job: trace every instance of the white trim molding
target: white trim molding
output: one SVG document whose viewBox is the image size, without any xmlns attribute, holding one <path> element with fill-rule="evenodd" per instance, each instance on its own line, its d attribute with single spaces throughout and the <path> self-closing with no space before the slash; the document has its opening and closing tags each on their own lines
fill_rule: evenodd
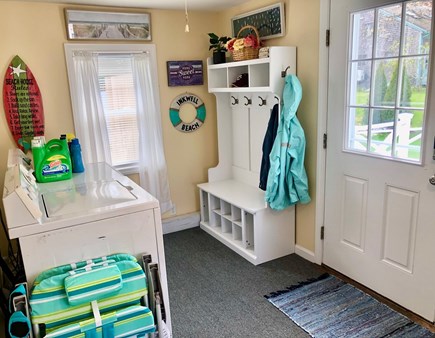
<svg viewBox="0 0 435 338">
<path fill-rule="evenodd" d="M 167 234 L 192 228 L 199 226 L 200 216 L 199 212 L 194 212 L 196 213 L 192 213 L 175 217 L 164 219 L 162 221 L 163 234 Z"/>
<path fill-rule="evenodd" d="M 329 53 L 329 49 L 326 45 L 326 32 L 330 27 L 330 0 L 320 0 L 319 45 L 319 75 L 318 98 L 318 116 L 317 153 L 316 184 L 316 203 L 315 226 L 315 242 L 314 263 L 321 264 L 323 260 L 323 241 L 321 238 L 321 229 L 324 224 L 325 186 L 326 160 L 326 149 L 323 148 L 323 140 L 324 134 L 327 134 L 327 121 L 328 99 L 328 75 Z"/>
<path fill-rule="evenodd" d="M 295 246 L 295 254 L 303 258 L 308 261 L 313 263 L 317 263 L 316 258 L 316 256 L 314 252 L 307 249 L 297 244 Z"/>
</svg>

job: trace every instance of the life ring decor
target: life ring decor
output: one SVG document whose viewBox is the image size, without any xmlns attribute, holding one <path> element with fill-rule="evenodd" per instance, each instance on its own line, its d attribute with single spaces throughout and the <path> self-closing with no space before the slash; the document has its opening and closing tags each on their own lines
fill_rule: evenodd
<svg viewBox="0 0 435 338">
<path fill-rule="evenodd" d="M 206 116 L 206 109 L 204 104 L 202 100 L 197 96 L 191 93 L 185 93 L 180 95 L 173 99 L 171 103 L 169 111 L 170 119 L 172 124 L 178 131 L 187 133 L 192 132 L 196 130 L 201 127 L 205 120 Z M 193 121 L 189 122 L 185 122 L 181 119 L 179 114 L 181 106 L 185 104 L 191 104 L 195 107 L 196 111 L 196 115 Z"/>
</svg>

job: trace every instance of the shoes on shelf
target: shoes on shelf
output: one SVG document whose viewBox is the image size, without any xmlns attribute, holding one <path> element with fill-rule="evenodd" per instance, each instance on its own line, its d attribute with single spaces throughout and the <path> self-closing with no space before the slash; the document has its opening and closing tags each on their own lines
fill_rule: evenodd
<svg viewBox="0 0 435 338">
<path fill-rule="evenodd" d="M 243 73 L 239 75 L 238 75 L 235 82 L 233 82 L 231 86 L 234 87 L 248 87 L 249 85 L 248 77 L 248 73 Z"/>
</svg>

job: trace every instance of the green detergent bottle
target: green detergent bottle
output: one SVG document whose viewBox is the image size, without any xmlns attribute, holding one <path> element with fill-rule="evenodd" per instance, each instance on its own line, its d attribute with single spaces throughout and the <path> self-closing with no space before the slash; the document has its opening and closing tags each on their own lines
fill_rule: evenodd
<svg viewBox="0 0 435 338">
<path fill-rule="evenodd" d="M 45 144 L 42 139 L 34 139 L 32 142 L 32 149 L 35 174 L 37 182 L 40 183 L 51 182 L 70 179 L 72 176 L 72 171 L 70 154 L 68 148 L 67 139 L 53 139 Z"/>
</svg>

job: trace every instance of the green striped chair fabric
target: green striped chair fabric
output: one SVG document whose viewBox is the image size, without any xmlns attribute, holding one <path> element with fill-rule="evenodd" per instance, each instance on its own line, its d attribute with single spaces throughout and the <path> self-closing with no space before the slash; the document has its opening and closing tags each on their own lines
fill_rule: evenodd
<svg viewBox="0 0 435 338">
<path fill-rule="evenodd" d="M 113 313 L 130 306 L 139 306 L 141 298 L 148 294 L 146 277 L 135 257 L 125 254 L 119 254 L 58 267 L 45 271 L 37 278 L 30 296 L 31 316 L 33 324 L 45 324 L 47 334 L 56 333 L 59 329 L 73 325 L 77 330 L 77 325 L 88 322 L 95 323 L 91 302 L 95 300 L 102 317 L 113 318 Z M 148 324 L 142 321 L 141 325 L 146 324 L 144 328 L 154 324 L 153 314 L 145 307 L 139 307 L 146 310 L 147 315 L 141 314 L 140 318 L 152 318 Z M 96 334 L 100 332 L 104 333 L 104 320 L 102 328 L 95 330 Z M 133 324 L 141 322 L 140 320 L 132 320 Z M 95 337 L 88 332 L 85 337 Z M 115 326 L 120 324 L 117 320 Z M 64 337 L 72 337 L 70 334 Z M 108 314 L 112 313 L 112 317 Z"/>
<path fill-rule="evenodd" d="M 122 287 L 122 278 L 121 273 L 117 265 L 100 265 L 94 269 L 93 269 L 76 272 L 65 278 L 64 282 L 65 290 L 69 304 L 74 306 L 90 302 L 94 300 L 99 300 L 116 294 Z"/>
<path fill-rule="evenodd" d="M 111 338 L 134 337 L 142 337 L 149 333 L 155 332 L 154 318 L 151 312 L 148 308 L 141 306 L 132 306 L 121 310 L 112 312 L 102 315 L 102 326 L 97 328 L 93 319 L 89 319 L 83 321 L 57 328 L 46 335 L 45 338 L 86 338 L 90 337 L 95 338 Z"/>
<path fill-rule="evenodd" d="M 91 260 L 82 261 L 70 264 L 66 264 L 46 270 L 40 273 L 34 281 L 33 286 L 36 286 L 41 281 L 50 277 L 68 272 L 72 270 L 83 268 L 88 265 L 104 263 L 104 262 L 109 260 L 118 262 L 119 261 L 131 260 L 132 261 L 137 262 L 137 259 L 133 256 L 129 254 L 121 253 L 111 255 L 90 259 Z"/>
</svg>

